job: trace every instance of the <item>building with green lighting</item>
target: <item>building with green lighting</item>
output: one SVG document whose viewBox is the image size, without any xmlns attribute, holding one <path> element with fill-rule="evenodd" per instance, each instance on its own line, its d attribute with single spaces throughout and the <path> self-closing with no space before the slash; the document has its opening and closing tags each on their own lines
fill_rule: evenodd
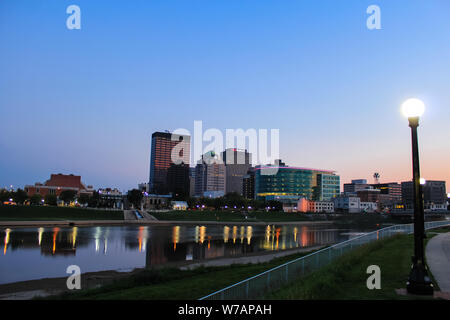
<svg viewBox="0 0 450 320">
<path fill-rule="evenodd" d="M 305 198 L 309 200 L 325 201 L 329 201 L 336 196 L 340 194 L 340 177 L 333 171 L 284 166 L 259 166 L 255 168 L 255 198 L 258 199 L 286 201 L 295 201 L 301 198 Z"/>
</svg>

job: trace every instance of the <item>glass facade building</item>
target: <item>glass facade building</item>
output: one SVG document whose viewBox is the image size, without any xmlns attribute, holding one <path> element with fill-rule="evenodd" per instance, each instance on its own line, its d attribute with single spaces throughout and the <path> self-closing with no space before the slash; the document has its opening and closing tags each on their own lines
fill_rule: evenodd
<svg viewBox="0 0 450 320">
<path fill-rule="evenodd" d="M 340 178 L 332 171 L 319 170 L 303 168 L 282 166 L 284 167 L 255 167 L 255 198 L 260 199 L 277 199 L 277 197 L 284 198 L 305 198 L 309 200 L 318 200 L 323 201 L 330 200 L 336 195 L 340 194 Z"/>
<path fill-rule="evenodd" d="M 167 175 L 169 167 L 175 163 L 172 160 L 172 153 L 175 153 L 177 160 L 181 160 L 180 162 L 189 166 L 190 158 L 190 136 L 177 135 L 167 132 L 156 132 L 152 134 L 151 154 L 150 161 L 150 167 L 149 188 L 151 193 L 161 194 L 165 194 L 169 192 L 167 180 Z"/>
<path fill-rule="evenodd" d="M 314 193 L 313 200 L 320 201 L 330 201 L 334 198 L 340 194 L 340 178 L 338 175 L 332 174 L 318 173 L 316 176 L 317 185 L 315 188 Z"/>
</svg>

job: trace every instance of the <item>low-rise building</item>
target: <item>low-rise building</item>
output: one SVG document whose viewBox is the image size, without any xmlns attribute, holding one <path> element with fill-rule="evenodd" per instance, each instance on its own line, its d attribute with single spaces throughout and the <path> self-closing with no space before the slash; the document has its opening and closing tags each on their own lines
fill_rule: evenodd
<svg viewBox="0 0 450 320">
<path fill-rule="evenodd" d="M 331 201 L 312 201 L 305 198 L 300 198 L 297 204 L 297 211 L 299 212 L 308 213 L 306 212 L 315 213 L 332 213 L 335 211 L 334 207 L 334 203 Z"/>
<path fill-rule="evenodd" d="M 361 201 L 360 204 L 360 211 L 363 212 L 370 213 L 377 212 L 379 207 L 377 202 L 365 202 Z"/>
<path fill-rule="evenodd" d="M 120 191 L 116 188 L 102 188 L 97 191 L 98 192 L 101 203 L 108 205 L 106 206 L 108 207 L 116 209 L 123 209 L 124 205 L 124 197 L 121 191 Z"/>
<path fill-rule="evenodd" d="M 66 175 L 60 173 L 58 174 L 51 174 L 51 178 L 44 183 L 36 183 L 33 185 L 26 185 L 24 189 L 28 196 L 28 197 L 32 197 L 33 195 L 38 194 L 44 197 L 49 194 L 59 197 L 62 192 L 67 190 L 71 190 L 76 192 L 78 196 L 84 194 L 92 195 L 94 191 L 93 186 L 86 186 L 81 180 L 81 176 L 77 176 L 72 174 Z"/>
<path fill-rule="evenodd" d="M 178 210 L 183 211 L 187 210 L 188 206 L 188 205 L 186 201 L 171 201 L 171 204 L 172 210 Z"/>
<path fill-rule="evenodd" d="M 171 195 L 164 195 L 152 194 L 144 193 L 144 196 L 142 200 L 143 204 L 143 209 L 153 210 L 154 209 L 165 209 L 169 208 L 170 205 Z"/>
<path fill-rule="evenodd" d="M 333 199 L 335 212 L 336 212 L 359 213 L 361 209 L 361 201 L 359 197 L 350 195 L 345 195 L 345 194 L 337 197 Z"/>
</svg>

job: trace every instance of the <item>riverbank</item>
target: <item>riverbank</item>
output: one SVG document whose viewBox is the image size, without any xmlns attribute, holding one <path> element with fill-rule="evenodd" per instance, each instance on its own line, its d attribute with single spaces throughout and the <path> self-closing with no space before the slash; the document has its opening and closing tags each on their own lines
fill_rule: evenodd
<svg viewBox="0 0 450 320">
<path fill-rule="evenodd" d="M 265 296 L 265 299 L 282 300 L 400 300 L 433 299 L 433 297 L 406 295 L 406 283 L 411 267 L 411 256 L 413 252 L 413 235 L 399 235 L 391 238 L 375 242 L 361 247 L 339 258 L 331 264 L 306 277 L 300 279 Z M 378 265 L 381 271 L 381 290 L 369 290 L 365 284 L 369 276 L 366 272 L 367 266 Z M 436 290 L 434 298 L 449 298 L 440 293 L 438 285 L 434 283 Z M 432 230 L 426 234 L 430 238 L 437 233 Z"/>
<path fill-rule="evenodd" d="M 28 228 L 41 227 L 71 227 L 75 226 L 79 227 L 98 226 L 140 226 L 144 225 L 163 226 L 186 225 L 230 225 L 228 226 L 237 225 L 258 225 L 265 226 L 271 222 L 253 221 L 234 222 L 224 221 L 166 221 L 152 220 L 145 221 L 131 220 L 97 220 L 77 221 L 72 221 L 0 221 L 0 228 Z M 279 222 L 279 224 L 288 225 L 324 225 L 333 224 L 333 221 L 290 221 L 288 222 Z"/>
<path fill-rule="evenodd" d="M 118 225 L 194 225 L 251 225 L 286 224 L 308 225 L 313 224 L 333 224 L 339 228 L 353 228 L 363 231 L 369 231 L 386 226 L 409 221 L 399 221 L 385 215 L 376 214 L 310 214 L 275 212 L 251 212 L 246 215 L 240 212 L 224 211 L 181 211 L 159 212 L 149 212 L 158 220 L 145 219 L 135 220 L 129 219 L 125 220 L 123 211 L 109 211 L 89 209 L 42 206 L 0 206 L 0 227 L 6 228 L 23 227 L 53 227 Z"/>
<path fill-rule="evenodd" d="M 67 277 L 39 279 L 0 285 L 0 299 L 30 299 L 34 297 L 49 297 L 53 299 L 196 299 L 211 292 L 244 279 L 257 273 L 320 249 L 323 246 L 299 248 L 282 251 L 259 253 L 239 257 L 210 259 L 211 260 L 178 263 L 152 269 L 136 269 L 130 272 L 105 271 L 85 273 L 81 275 L 81 283 L 82 291 L 69 291 L 66 286 Z M 166 293 L 168 287 L 173 296 Z M 186 288 L 191 288 L 187 292 Z"/>
<path fill-rule="evenodd" d="M 122 210 L 112 211 L 114 210 L 91 209 L 67 207 L 47 206 L 33 206 L 11 205 L 0 205 L 0 222 L 4 223 L 11 222 L 18 222 L 41 221 L 45 222 L 52 221 L 61 221 L 63 222 L 68 220 L 75 221 L 98 220 L 119 221 L 124 219 L 123 212 Z"/>
</svg>

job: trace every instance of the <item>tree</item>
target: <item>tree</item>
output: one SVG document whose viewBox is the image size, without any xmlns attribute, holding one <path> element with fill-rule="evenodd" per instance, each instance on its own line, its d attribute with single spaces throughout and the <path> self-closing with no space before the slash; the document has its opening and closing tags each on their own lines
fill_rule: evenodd
<svg viewBox="0 0 450 320">
<path fill-rule="evenodd" d="M 83 193 L 82 195 L 81 193 L 77 200 L 81 205 L 85 205 L 88 204 L 89 200 L 90 200 L 90 196 L 87 194 Z"/>
<path fill-rule="evenodd" d="M 57 205 L 57 199 L 56 195 L 51 194 L 47 194 L 46 196 L 45 194 L 44 200 L 45 204 L 55 206 Z"/>
<path fill-rule="evenodd" d="M 274 200 L 269 200 L 268 202 L 268 206 L 269 206 L 271 211 L 282 211 L 282 209 L 283 207 L 281 202 Z"/>
<path fill-rule="evenodd" d="M 95 190 L 90 198 L 89 197 L 88 203 L 88 207 L 95 208 L 93 207 L 98 207 L 100 199 L 100 194 L 96 191 Z"/>
<path fill-rule="evenodd" d="M 127 197 L 128 201 L 137 209 L 140 208 L 143 195 L 141 191 L 137 189 L 133 189 L 129 191 L 128 190 Z"/>
<path fill-rule="evenodd" d="M 187 201 L 189 208 L 194 209 L 196 208 L 196 205 L 198 205 L 198 199 L 193 197 L 189 197 L 187 200 Z"/>
<path fill-rule="evenodd" d="M 1 189 L 3 190 L 0 190 L 0 202 L 3 203 L 5 201 L 9 201 L 10 198 L 12 198 L 12 193 L 5 189 Z"/>
<path fill-rule="evenodd" d="M 213 200 L 213 205 L 216 211 L 217 210 L 218 210 L 225 206 L 225 199 L 222 197 L 218 197 Z"/>
<path fill-rule="evenodd" d="M 39 194 L 38 193 L 34 194 L 34 195 L 30 197 L 30 204 L 33 205 L 40 205 L 42 200 L 42 196 Z"/>
<path fill-rule="evenodd" d="M 16 192 L 14 192 L 12 197 L 16 203 L 21 204 L 23 204 L 26 199 L 27 201 L 28 197 L 27 193 L 23 190 L 19 188 Z"/>
<path fill-rule="evenodd" d="M 71 202 L 75 199 L 76 194 L 77 196 L 77 191 L 73 190 L 63 190 L 59 196 L 59 198 L 66 204 L 67 204 Z"/>
</svg>

